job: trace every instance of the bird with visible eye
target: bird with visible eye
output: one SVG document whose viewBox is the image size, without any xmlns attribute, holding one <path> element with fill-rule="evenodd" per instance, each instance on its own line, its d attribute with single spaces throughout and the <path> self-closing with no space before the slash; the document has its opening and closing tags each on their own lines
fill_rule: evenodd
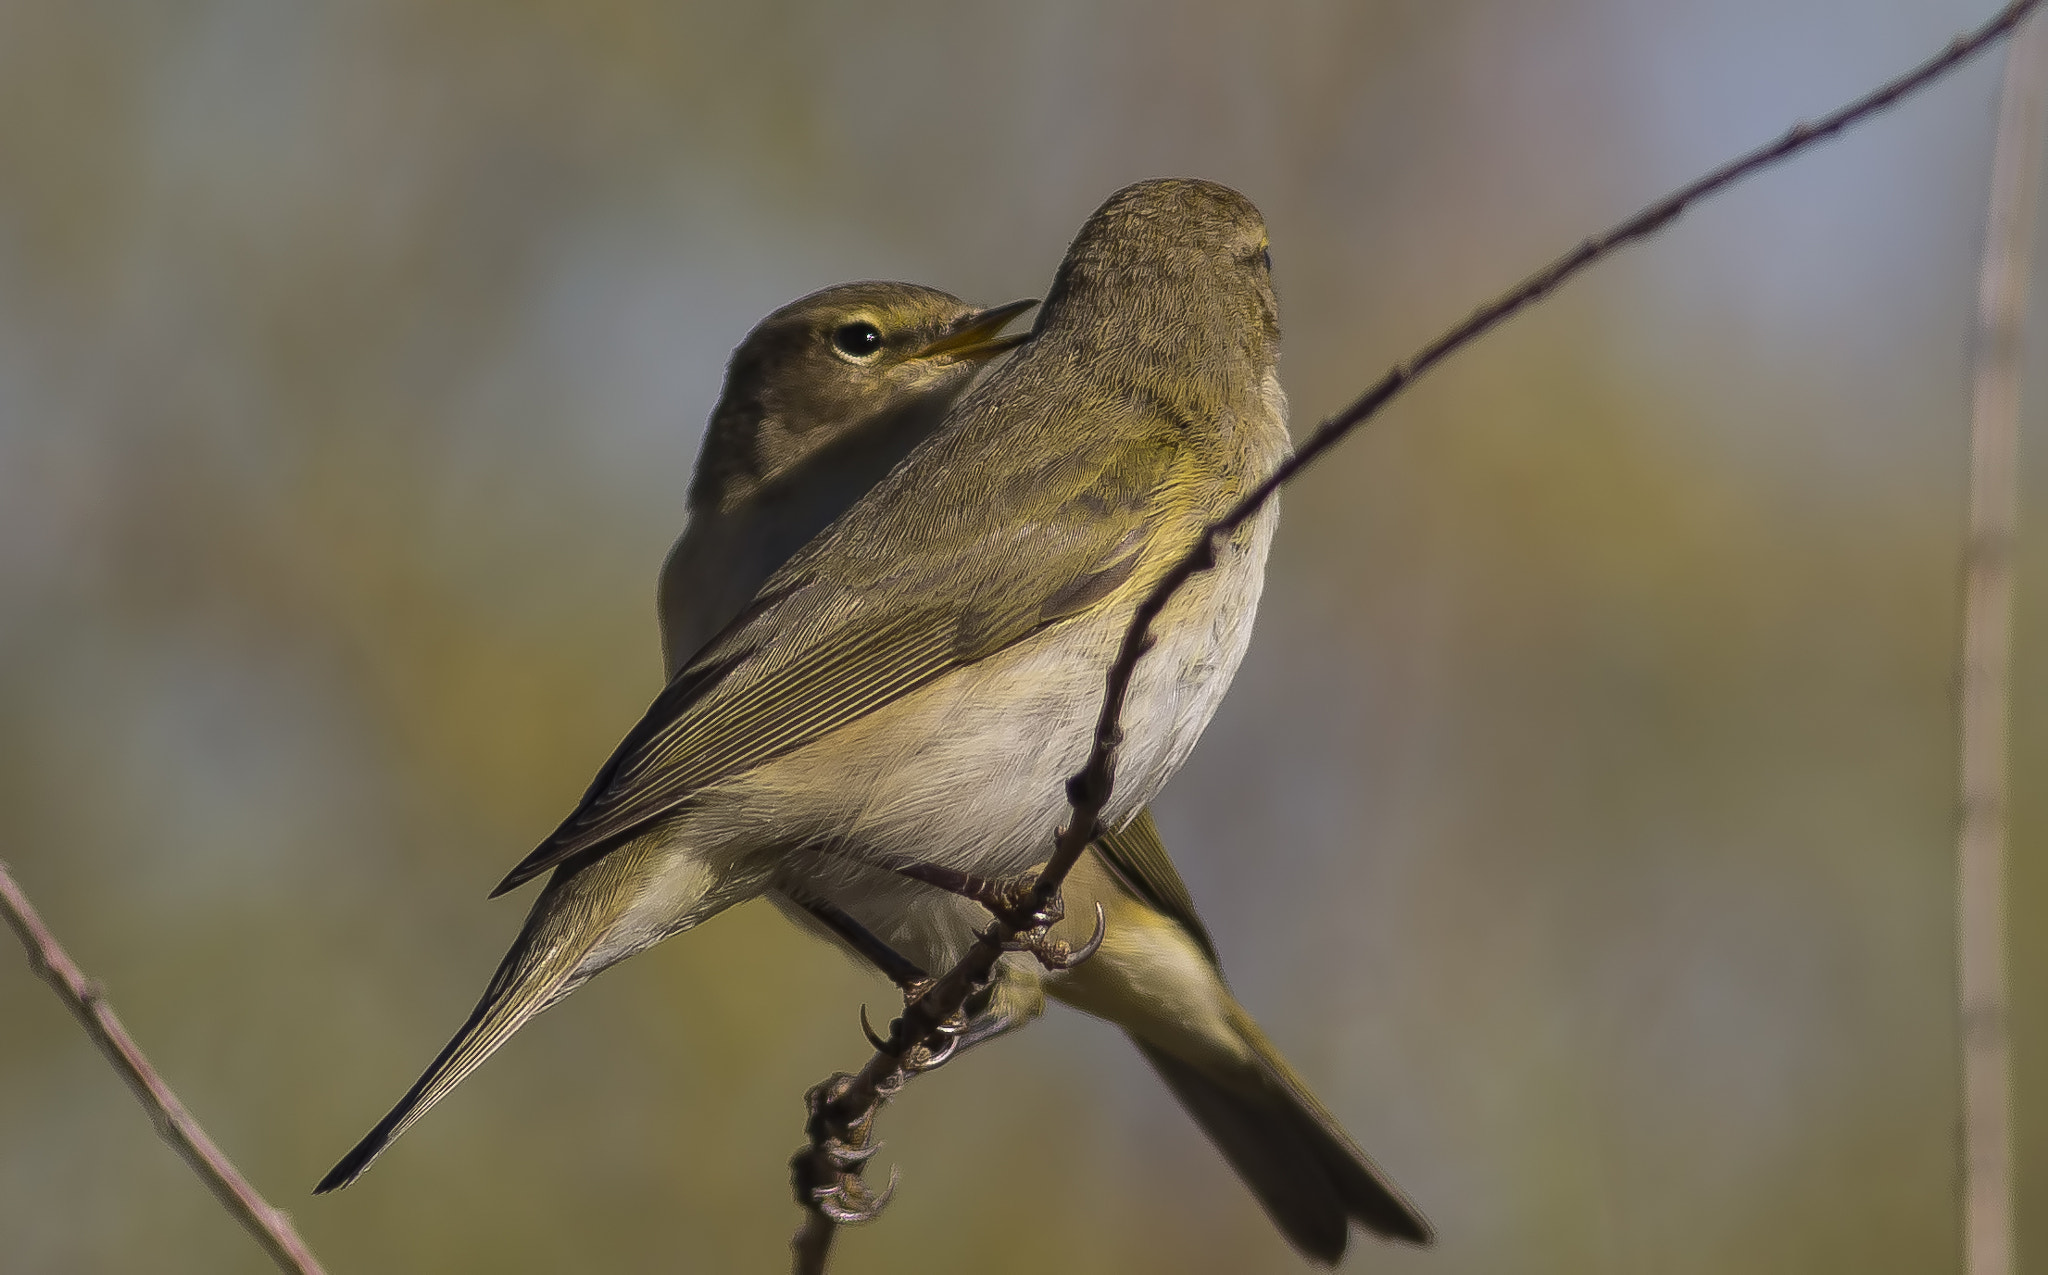
<svg viewBox="0 0 2048 1275">
<path fill-rule="evenodd" d="M 731 355 L 724 392 L 714 408 L 688 495 L 688 522 L 662 569 L 658 594 L 666 666 L 675 669 L 746 604 L 758 582 L 874 484 L 932 429 L 983 366 L 1028 339 L 1028 333 L 999 335 L 1004 327 L 1037 303 L 1029 300 L 983 309 L 942 291 L 906 283 L 861 282 L 827 288 L 785 305 L 757 324 Z"/>
<path fill-rule="evenodd" d="M 1049 996 L 1120 1027 L 1245 1181 L 1290 1241 L 1325 1261 L 1341 1251 L 1350 1219 L 1397 1238 L 1426 1243 L 1429 1228 L 1327 1112 L 1229 989 L 1215 948 L 1148 810 L 1091 846 L 1069 876 L 1063 891 L 1079 943 L 1099 904 L 1104 910 L 1104 941 L 1088 961 L 1052 976 L 1015 963 L 999 964 L 995 980 L 970 1002 L 970 1017 L 954 1040 L 962 1050 L 1024 1026 L 1041 1013 Z M 773 498 L 784 477 L 771 476 L 757 498 L 697 511 L 672 550 L 660 597 L 668 679 L 682 673 L 699 647 L 732 620 L 790 552 L 860 495 L 848 482 L 832 490 L 812 480 L 802 500 Z M 852 917 L 804 893 L 774 890 L 769 897 L 788 916 L 892 977 L 904 976 L 895 953 Z M 850 380 L 867 375 L 856 349 L 879 353 L 884 339 L 873 323 L 858 318 L 820 335 L 842 357 L 837 375 Z M 743 435 L 723 432 L 706 438 L 699 471 L 723 473 L 734 467 L 720 449 L 748 449 Z M 729 382 L 725 394 L 736 402 L 783 397 L 781 385 Z M 1109 513 L 1097 491 L 1083 491 L 1066 506 L 1065 517 L 1099 517 Z M 762 373 L 827 374 L 808 365 L 736 360 Z M 860 420 L 820 420 L 805 431 L 815 436 L 861 426 Z M 1270 254 L 1262 244 L 1244 252 L 1246 267 L 1270 271 Z M 863 445 L 877 475 L 892 460 L 871 437 Z M 829 311 L 840 289 L 805 300 Z M 903 435 L 896 440 L 904 453 L 922 438 Z M 813 455 L 829 456 L 836 444 L 824 443 Z M 957 390 L 949 385 L 938 396 L 949 403 Z M 976 312 L 960 303 L 961 320 Z"/>
<path fill-rule="evenodd" d="M 524 924 L 467 1020 L 400 1101 L 316 1187 L 341 1188 L 529 1020 L 611 966 L 765 892 L 819 905 L 910 975 L 951 967 L 994 913 L 1044 939 L 1002 961 L 1065 976 L 1063 996 L 1123 1024 L 1305 1256 L 1334 1264 L 1355 1222 L 1394 1238 L 1426 1243 L 1428 1225 L 1319 1107 L 1234 1003 L 1214 969 L 1134 997 L 1117 974 L 1208 961 L 1195 920 L 1161 890 L 1169 874 L 1139 857 L 1113 866 L 1105 837 L 1101 890 L 1121 889 L 1135 906 L 1089 943 L 1099 960 L 1075 965 L 1052 912 L 1019 916 L 1009 887 L 1031 875 L 1069 809 L 1064 783 L 1089 753 L 1105 675 L 1144 597 L 1235 499 L 1288 454 L 1277 301 L 1260 263 L 1267 236 L 1257 209 L 1239 193 L 1206 181 L 1169 179 L 1127 186 L 1090 215 L 1063 259 L 1028 343 L 823 531 L 808 539 L 674 675 L 559 827 L 509 872 L 494 895 L 547 876 Z M 882 428 L 935 387 L 965 386 L 982 360 L 1022 340 L 995 336 L 1027 303 L 961 315 L 952 297 L 895 284 L 873 295 L 814 296 L 772 316 L 737 351 L 712 429 L 741 444 L 695 474 L 691 512 L 717 518 L 831 468 L 819 460 L 838 440 Z M 1128 683 L 1115 780 L 1100 820 L 1111 835 L 1130 832 L 1205 730 L 1247 647 L 1278 509 L 1268 504 L 1152 620 L 1155 643 Z M 876 329 L 876 353 L 856 363 L 839 348 L 839 331 L 865 321 Z"/>
</svg>

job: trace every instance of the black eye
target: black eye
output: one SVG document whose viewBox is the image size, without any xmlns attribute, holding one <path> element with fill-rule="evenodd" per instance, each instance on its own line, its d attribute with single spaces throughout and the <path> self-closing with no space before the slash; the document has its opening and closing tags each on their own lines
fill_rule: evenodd
<svg viewBox="0 0 2048 1275">
<path fill-rule="evenodd" d="M 1269 249 L 1262 249 L 1261 258 L 1265 269 L 1269 274 L 1272 269 L 1272 261 Z"/>
<path fill-rule="evenodd" d="M 879 352 L 882 345 L 882 334 L 873 324 L 865 321 L 857 321 L 840 326 L 832 334 L 832 342 L 836 349 L 848 357 L 859 359 L 865 359 Z"/>
</svg>

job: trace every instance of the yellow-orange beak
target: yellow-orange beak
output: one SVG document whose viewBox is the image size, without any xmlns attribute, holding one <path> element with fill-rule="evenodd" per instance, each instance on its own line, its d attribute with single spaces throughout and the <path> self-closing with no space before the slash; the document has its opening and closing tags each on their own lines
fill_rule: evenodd
<svg viewBox="0 0 2048 1275">
<path fill-rule="evenodd" d="M 963 318 L 945 335 L 911 356 L 915 358 L 947 357 L 968 360 L 984 360 L 1009 351 L 1029 339 L 1030 331 L 1004 336 L 995 335 L 1015 318 L 1040 303 L 1036 299 L 1026 299 L 976 312 Z"/>
</svg>

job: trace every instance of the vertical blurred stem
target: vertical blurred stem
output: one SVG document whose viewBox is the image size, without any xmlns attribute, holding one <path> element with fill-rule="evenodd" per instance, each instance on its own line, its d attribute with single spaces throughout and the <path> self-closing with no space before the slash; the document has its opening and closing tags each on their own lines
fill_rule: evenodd
<svg viewBox="0 0 2048 1275">
<path fill-rule="evenodd" d="M 2007 828 L 2009 703 L 2015 538 L 2020 364 L 2043 133 L 2042 91 L 2048 76 L 2048 22 L 2027 20 L 2008 49 L 1994 151 L 1975 348 L 1960 696 L 1959 956 L 1964 1124 L 1963 1226 L 1965 1275 L 2012 1275 L 2013 1261 L 2011 1044 L 2009 1032 L 2005 879 Z"/>
</svg>

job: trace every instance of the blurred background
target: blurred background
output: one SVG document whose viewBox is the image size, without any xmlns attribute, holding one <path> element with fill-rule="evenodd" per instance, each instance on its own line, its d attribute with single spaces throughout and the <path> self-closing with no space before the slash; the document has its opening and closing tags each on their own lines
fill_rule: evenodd
<svg viewBox="0 0 2048 1275">
<path fill-rule="evenodd" d="M 1297 435 L 1485 296 L 1682 179 L 1901 70 L 1990 12 L 1993 0 L 1394 0 L 1370 4 L 682 5 L 656 0 L 307 4 L 0 0 L 0 853 L 201 1120 L 342 1272 L 773 1270 L 784 1264 L 804 1088 L 865 1056 L 854 1011 L 892 993 L 754 904 L 614 971 L 523 1033 L 349 1192 L 312 1200 L 309 1186 L 401 1092 L 466 1013 L 527 906 L 483 895 L 560 817 L 659 686 L 652 591 L 726 354 L 757 318 L 801 292 L 855 277 L 921 280 L 987 303 L 1040 294 L 1072 231 L 1109 191 L 1144 175 L 1201 174 L 1244 189 L 1270 219 Z M 1396 1272 L 1933 1272 L 1958 1266 L 1951 714 L 1970 330 L 1998 66 L 1991 57 L 1860 131 L 1697 211 L 1449 365 L 1290 492 L 1258 637 L 1229 701 L 1158 813 L 1246 1003 L 1442 1232 L 1426 1254 L 1359 1241 L 1351 1269 Z M 1060 1009 L 1031 1031 L 921 1082 L 882 1129 L 904 1185 L 884 1221 L 844 1237 L 837 1270 L 1288 1271 L 1299 1264 L 1120 1035 Z M 0 1264 L 20 1272 L 258 1272 L 263 1260 L 166 1148 L 48 991 L 0 949 Z M 2048 864 L 2048 646 L 2048 538 L 2022 546 L 2013 861 L 2023 1257 L 2048 1252 Z M 2048 527 L 2048 392 L 2028 396 L 2026 530 Z M 1010 1223 L 1028 1197 L 1050 1261 Z"/>
</svg>

